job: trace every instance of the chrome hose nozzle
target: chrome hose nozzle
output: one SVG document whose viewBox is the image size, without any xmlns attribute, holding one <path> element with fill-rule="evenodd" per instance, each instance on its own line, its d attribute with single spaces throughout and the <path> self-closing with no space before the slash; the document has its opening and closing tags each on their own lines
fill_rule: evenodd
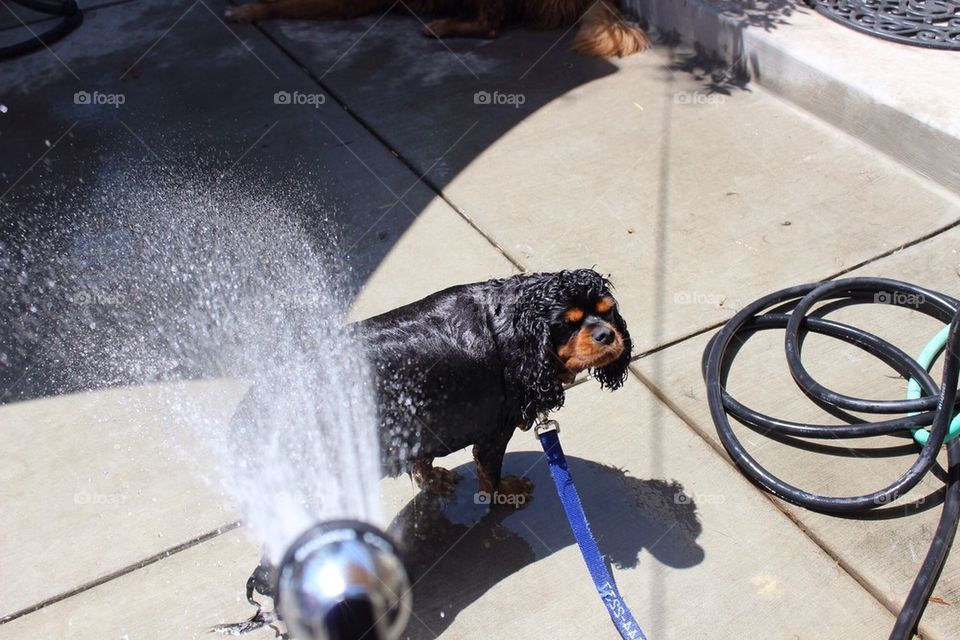
<svg viewBox="0 0 960 640">
<path fill-rule="evenodd" d="M 299 640 L 396 640 L 408 622 L 411 609 L 410 581 L 395 544 L 382 532 L 367 524 L 355 521 L 336 521 L 318 524 L 301 535 L 289 548 L 280 565 L 277 589 L 277 611 L 293 636 Z"/>
</svg>

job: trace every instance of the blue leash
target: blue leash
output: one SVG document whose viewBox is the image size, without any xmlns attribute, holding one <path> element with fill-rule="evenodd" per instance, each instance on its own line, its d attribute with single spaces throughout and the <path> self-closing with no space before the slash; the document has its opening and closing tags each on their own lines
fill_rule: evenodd
<svg viewBox="0 0 960 640">
<path fill-rule="evenodd" d="M 558 493 L 588 570 L 615 626 L 624 640 L 648 640 L 621 596 L 608 570 L 591 531 L 558 438 L 559 426 L 555 420 L 544 420 L 537 425 L 535 431 L 545 452 Z"/>
</svg>

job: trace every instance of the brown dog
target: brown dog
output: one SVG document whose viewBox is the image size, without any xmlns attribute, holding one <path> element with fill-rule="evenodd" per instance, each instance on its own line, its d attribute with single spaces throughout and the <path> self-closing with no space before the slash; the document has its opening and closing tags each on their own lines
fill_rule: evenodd
<svg viewBox="0 0 960 640">
<path fill-rule="evenodd" d="M 271 19 L 348 19 L 392 9 L 407 9 L 413 12 L 446 16 L 432 21 L 423 29 L 426 35 L 440 38 L 461 37 L 496 38 L 504 26 L 514 24 L 541 30 L 562 28 L 581 22 L 572 48 L 579 54 L 605 57 L 629 55 L 647 49 L 651 44 L 642 29 L 625 23 L 615 0 L 407 0 L 403 3 L 396 0 L 260 0 L 255 3 L 230 8 L 224 13 L 227 19 L 237 22 L 253 22 Z"/>
</svg>

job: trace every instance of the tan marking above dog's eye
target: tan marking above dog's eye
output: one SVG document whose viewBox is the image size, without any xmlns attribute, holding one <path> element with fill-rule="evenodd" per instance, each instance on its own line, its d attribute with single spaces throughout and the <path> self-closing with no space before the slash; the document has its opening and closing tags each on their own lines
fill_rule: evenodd
<svg viewBox="0 0 960 640">
<path fill-rule="evenodd" d="M 608 297 L 604 297 L 599 300 L 596 304 L 595 308 L 597 313 L 604 314 L 608 312 L 615 307 L 615 302 L 612 298 Z"/>
<path fill-rule="evenodd" d="M 563 314 L 563 318 L 568 322 L 574 323 L 579 322 L 584 318 L 584 312 L 581 308 L 573 307 L 566 310 Z"/>
</svg>

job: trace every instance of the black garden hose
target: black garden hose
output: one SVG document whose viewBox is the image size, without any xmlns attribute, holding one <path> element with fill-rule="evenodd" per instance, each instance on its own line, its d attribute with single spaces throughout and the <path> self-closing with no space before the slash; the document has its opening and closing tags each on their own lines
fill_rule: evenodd
<svg viewBox="0 0 960 640">
<path fill-rule="evenodd" d="M 39 12 L 56 16 L 62 16 L 62 19 L 44 31 L 37 33 L 31 30 L 31 38 L 8 46 L 0 47 L 0 60 L 19 56 L 52 44 L 69 33 L 83 22 L 83 14 L 75 0 L 48 1 L 40 0 L 8 0 Z"/>
<path fill-rule="evenodd" d="M 704 353 L 702 365 L 710 409 L 721 442 L 738 467 L 751 480 L 785 501 L 816 511 L 839 515 L 862 514 L 893 502 L 915 487 L 936 463 L 937 454 L 944 443 L 957 403 L 957 385 L 960 372 L 960 302 L 950 296 L 905 282 L 880 278 L 859 277 L 797 286 L 766 295 L 740 311 L 712 338 Z M 882 435 L 912 435 L 911 427 L 931 427 L 913 465 L 894 482 L 871 493 L 858 496 L 822 496 L 788 484 L 760 465 L 739 442 L 729 421 L 729 415 L 761 434 L 780 440 L 801 439 L 840 439 Z M 727 393 L 724 386 L 741 338 L 760 330 L 784 329 L 786 358 L 794 380 L 810 399 L 832 413 L 847 416 L 849 425 L 803 424 L 764 415 L 743 405 Z M 878 401 L 847 396 L 828 389 L 810 377 L 801 361 L 802 339 L 810 331 L 847 342 L 880 359 L 906 379 L 916 379 L 923 393 L 919 399 Z M 911 308 L 949 324 L 942 374 L 939 387 L 919 362 L 888 342 L 861 329 L 810 314 L 813 307 L 824 301 L 840 306 L 909 300 Z M 889 637 L 898 640 L 912 637 L 948 556 L 960 519 L 960 438 L 953 437 L 947 444 L 948 468 L 942 512 L 930 547 Z M 859 422 L 846 411 L 880 415 L 917 413 L 910 416 Z"/>
</svg>

